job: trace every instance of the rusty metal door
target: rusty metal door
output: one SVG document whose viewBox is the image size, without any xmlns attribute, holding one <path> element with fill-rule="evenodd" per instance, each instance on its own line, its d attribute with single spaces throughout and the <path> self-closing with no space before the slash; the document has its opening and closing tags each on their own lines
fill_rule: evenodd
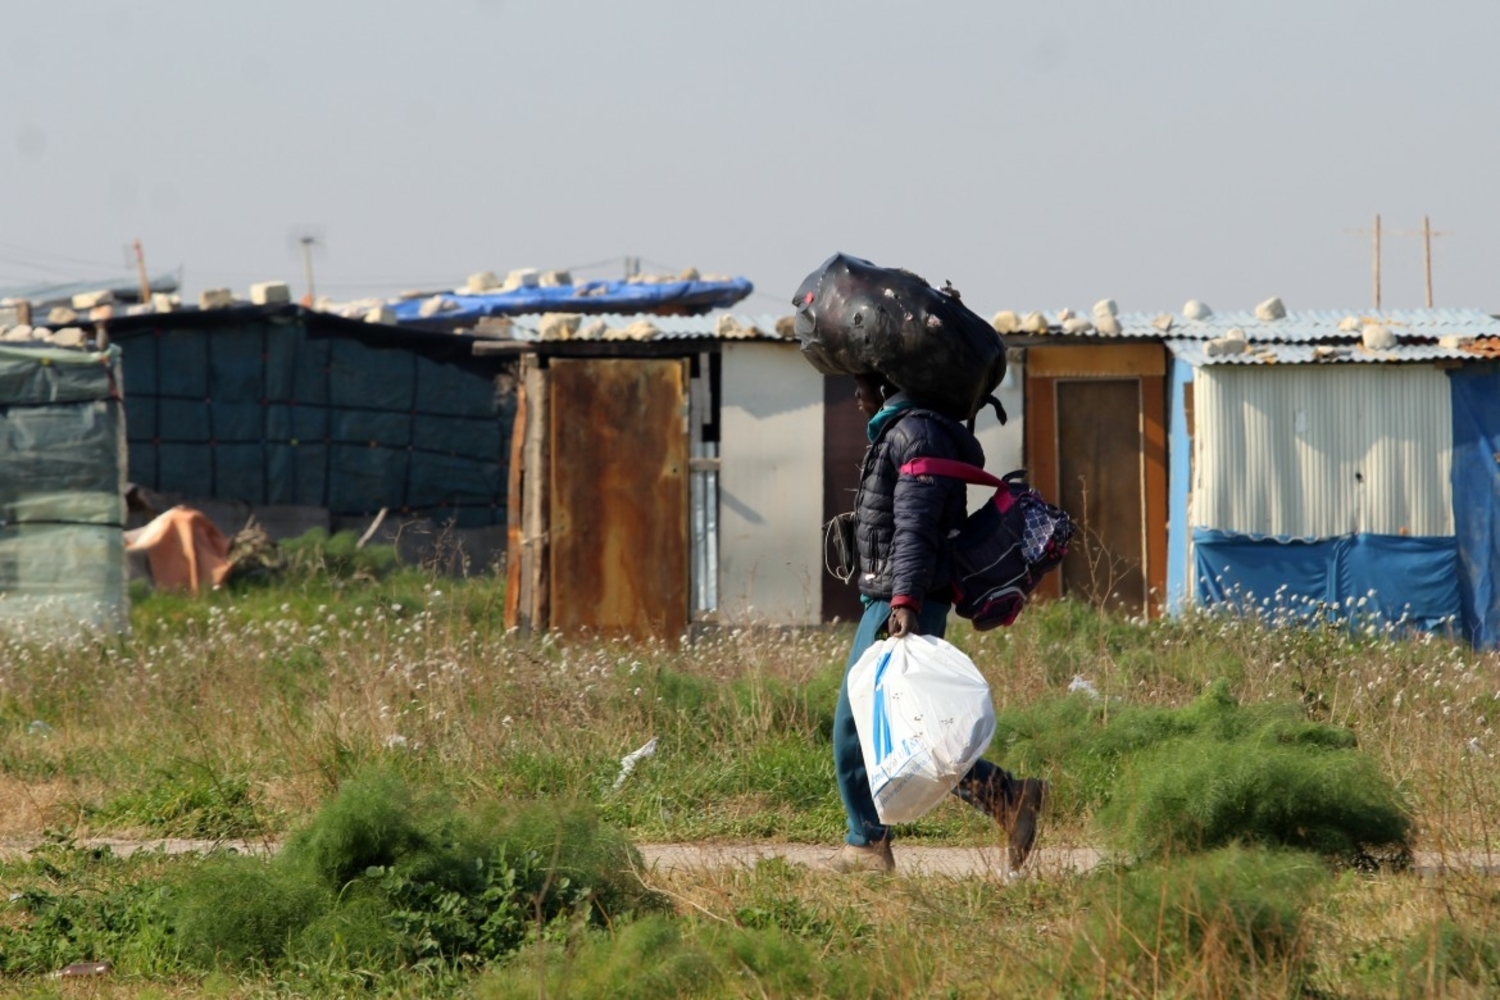
<svg viewBox="0 0 1500 1000">
<path fill-rule="evenodd" d="M 684 359 L 557 359 L 549 363 L 549 409 L 551 472 L 549 546 L 550 625 L 561 630 L 589 629 L 608 635 L 662 636 L 673 640 L 686 629 L 689 612 L 689 546 L 688 527 L 689 439 L 687 421 L 688 360 Z"/>
</svg>

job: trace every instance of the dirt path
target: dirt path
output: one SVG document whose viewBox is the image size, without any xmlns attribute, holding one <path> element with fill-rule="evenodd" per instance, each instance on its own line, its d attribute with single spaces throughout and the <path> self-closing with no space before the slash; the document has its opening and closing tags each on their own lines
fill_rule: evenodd
<svg viewBox="0 0 1500 1000">
<path fill-rule="evenodd" d="M 777 843 L 679 843 L 638 845 L 648 870 L 664 874 L 751 867 L 768 858 L 782 858 L 791 864 L 817 868 L 834 853 L 836 845 Z M 1006 864 L 1002 847 L 944 847 L 896 843 L 897 874 L 933 876 L 1005 878 Z M 273 855 L 278 845 L 271 841 L 91 838 L 77 841 L 79 847 L 106 847 L 121 857 L 143 850 L 174 854 L 227 849 L 258 856 Z M 1500 852 L 1471 851 L 1442 853 L 1421 850 L 1415 855 L 1414 872 L 1424 878 L 1455 870 L 1500 876 Z M 1098 849 L 1071 847 L 1039 847 L 1024 872 L 1031 877 L 1044 877 L 1089 871 L 1106 857 Z M 0 840 L 0 859 L 17 860 L 42 844 L 36 840 Z"/>
</svg>

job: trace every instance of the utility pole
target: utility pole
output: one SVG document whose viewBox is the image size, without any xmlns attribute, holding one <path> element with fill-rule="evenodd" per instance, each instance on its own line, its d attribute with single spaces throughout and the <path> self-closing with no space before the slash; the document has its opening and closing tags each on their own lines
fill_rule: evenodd
<svg viewBox="0 0 1500 1000">
<path fill-rule="evenodd" d="M 1382 235 L 1407 236 L 1421 236 L 1423 241 L 1423 265 L 1425 296 L 1425 306 L 1430 309 L 1434 307 L 1434 298 L 1432 270 L 1432 239 L 1450 234 L 1445 231 L 1433 230 L 1429 216 L 1424 215 L 1421 230 L 1403 229 L 1390 230 L 1387 234 L 1383 229 L 1381 217 L 1378 213 L 1374 219 L 1374 225 L 1372 230 L 1357 229 L 1345 231 L 1359 235 L 1371 235 L 1373 239 L 1373 276 L 1374 308 L 1379 312 L 1382 301 Z"/>
<path fill-rule="evenodd" d="M 144 259 L 143 249 L 141 241 L 137 238 L 133 243 L 133 248 L 138 271 L 138 277 L 142 304 L 151 304 L 151 289 L 147 270 Z"/>
<path fill-rule="evenodd" d="M 1427 308 L 1433 308 L 1434 302 L 1432 271 L 1432 238 L 1449 234 L 1443 231 L 1435 231 L 1431 228 L 1429 217 L 1424 215 L 1422 232 L 1424 248 L 1425 299 Z"/>
<path fill-rule="evenodd" d="M 316 241 L 312 235 L 303 235 L 299 240 L 302 247 L 304 262 L 305 278 L 307 290 L 304 304 L 311 309 L 316 301 L 313 276 L 313 269 L 311 251 Z"/>
</svg>

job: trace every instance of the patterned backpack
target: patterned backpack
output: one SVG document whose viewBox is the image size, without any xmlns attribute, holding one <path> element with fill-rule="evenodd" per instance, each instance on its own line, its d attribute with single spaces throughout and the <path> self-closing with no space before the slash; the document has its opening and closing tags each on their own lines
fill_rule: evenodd
<svg viewBox="0 0 1500 1000">
<path fill-rule="evenodd" d="M 1022 469 L 998 478 L 976 466 L 955 460 L 935 458 L 916 458 L 901 466 L 902 475 L 932 475 L 958 479 L 967 483 L 997 487 L 993 498 L 970 515 L 952 542 L 954 610 L 981 631 L 1011 624 L 1026 604 L 1027 598 L 1046 573 L 1062 562 L 1075 529 L 1069 514 L 1046 501 L 1032 486 L 1022 480 Z"/>
</svg>

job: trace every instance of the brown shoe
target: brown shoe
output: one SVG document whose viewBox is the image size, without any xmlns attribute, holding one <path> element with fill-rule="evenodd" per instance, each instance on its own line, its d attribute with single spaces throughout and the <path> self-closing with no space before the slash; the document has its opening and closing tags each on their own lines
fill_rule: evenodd
<svg viewBox="0 0 1500 1000">
<path fill-rule="evenodd" d="M 1037 778 L 1027 778 L 1020 781 L 1018 790 L 1013 799 L 1005 804 L 1003 819 L 997 817 L 1008 833 L 1008 848 L 1010 869 L 1013 874 L 1019 871 L 1031 853 L 1036 839 L 1038 818 L 1044 805 L 1048 790 L 1047 782 Z"/>
<path fill-rule="evenodd" d="M 891 873 L 895 866 L 890 839 L 887 838 L 864 846 L 846 844 L 826 862 L 829 869 L 839 873 Z"/>
</svg>

